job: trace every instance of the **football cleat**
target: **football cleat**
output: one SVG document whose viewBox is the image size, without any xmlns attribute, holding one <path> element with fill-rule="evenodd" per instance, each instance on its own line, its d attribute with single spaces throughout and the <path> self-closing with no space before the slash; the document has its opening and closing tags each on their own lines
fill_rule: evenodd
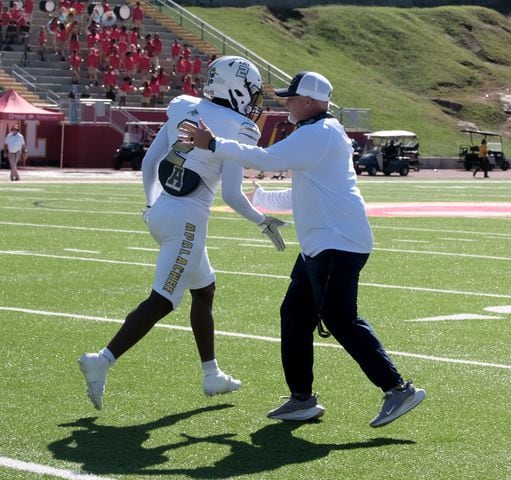
<svg viewBox="0 0 511 480">
<path fill-rule="evenodd" d="M 241 386 L 241 381 L 233 378 L 233 377 L 224 373 L 220 370 L 219 370 L 214 373 L 209 374 L 204 377 L 203 388 L 205 394 L 210 396 L 227 393 L 238 390 Z"/>
<path fill-rule="evenodd" d="M 84 376 L 87 386 L 87 393 L 94 407 L 98 410 L 102 410 L 103 406 L 103 397 L 105 389 L 107 373 L 110 366 L 110 363 L 108 359 L 102 355 L 97 353 L 85 353 L 80 357 L 78 361 L 80 369 Z"/>
</svg>

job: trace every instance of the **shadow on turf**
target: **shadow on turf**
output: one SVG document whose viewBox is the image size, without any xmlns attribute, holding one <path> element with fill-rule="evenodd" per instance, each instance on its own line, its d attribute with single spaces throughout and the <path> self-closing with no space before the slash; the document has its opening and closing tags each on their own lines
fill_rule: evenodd
<svg viewBox="0 0 511 480">
<path fill-rule="evenodd" d="M 338 443 L 315 443 L 293 436 L 292 432 L 304 424 L 299 422 L 280 422 L 267 425 L 257 431 L 250 434 L 251 442 L 236 440 L 236 434 L 228 433 L 199 437 L 194 437 L 181 432 L 181 441 L 152 448 L 147 448 L 142 445 L 150 438 L 150 430 L 167 427 L 198 414 L 229 408 L 234 405 L 225 404 L 201 408 L 165 417 L 145 424 L 123 427 L 114 427 L 95 424 L 97 417 L 79 419 L 75 422 L 59 425 L 63 427 L 79 427 L 66 438 L 50 444 L 48 448 L 57 459 L 68 461 L 82 465 L 84 471 L 97 474 L 184 475 L 198 479 L 223 479 L 244 475 L 271 471 L 287 465 L 307 463 L 327 456 L 330 452 L 383 447 L 393 445 L 410 445 L 416 443 L 410 440 L 387 438 L 375 438 L 358 442 Z M 165 453 L 199 443 L 222 446 L 222 452 L 227 445 L 230 449 L 230 453 L 212 465 L 189 468 L 167 468 L 171 461 Z M 167 463 L 165 468 L 150 468 Z"/>
</svg>

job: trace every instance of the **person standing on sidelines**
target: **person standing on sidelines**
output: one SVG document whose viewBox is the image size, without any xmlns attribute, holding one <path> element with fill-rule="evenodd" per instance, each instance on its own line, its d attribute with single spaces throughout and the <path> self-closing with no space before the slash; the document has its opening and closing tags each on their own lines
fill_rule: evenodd
<svg viewBox="0 0 511 480">
<path fill-rule="evenodd" d="M 206 118 L 223 136 L 256 145 L 261 134 L 253 118 L 260 115 L 263 93 L 260 73 L 252 63 L 240 57 L 220 57 L 210 66 L 203 99 L 182 95 L 173 99 L 168 106 L 168 119 L 157 135 L 144 157 L 142 166 L 143 182 L 147 205 L 144 218 L 153 237 L 160 246 L 154 281 L 149 297 L 131 312 L 115 336 L 100 352 L 83 354 L 79 359 L 79 365 L 86 381 L 89 398 L 98 410 L 103 409 L 103 397 L 108 370 L 120 357 L 146 335 L 158 321 L 178 307 L 186 289 L 190 290 L 192 299 L 190 315 L 192 328 L 204 372 L 203 391 L 209 395 L 231 392 L 240 388 L 241 382 L 226 374 L 219 367 L 215 356 L 214 341 L 214 324 L 212 310 L 215 287 L 215 275 L 208 258 L 206 240 L 210 209 L 221 182 L 223 200 L 241 215 L 259 226 L 280 251 L 286 247 L 278 229 L 284 222 L 272 217 L 264 215 L 254 208 L 242 191 L 243 167 L 216 155 L 213 161 L 211 152 L 184 146 L 178 137 L 179 127 L 184 121 L 197 122 L 199 118 Z"/>
<path fill-rule="evenodd" d="M 486 138 L 483 138 L 478 148 L 478 164 L 474 170 L 473 175 L 475 177 L 478 171 L 482 170 L 484 174 L 484 178 L 489 178 L 488 172 L 489 168 L 488 151 L 487 142 Z"/>
<path fill-rule="evenodd" d="M 16 124 L 11 127 L 11 132 L 6 136 L 4 150 L 8 155 L 8 159 L 10 167 L 10 177 L 11 181 L 19 181 L 20 178 L 17 167 L 19 162 L 22 158 L 26 159 L 27 151 L 24 138 L 19 130 L 19 126 Z"/>
<path fill-rule="evenodd" d="M 313 72 L 300 72 L 292 80 L 288 88 L 275 90 L 276 95 L 287 98 L 290 122 L 298 128 L 286 138 L 267 148 L 252 146 L 224 138 L 213 128 L 209 130 L 206 120 L 198 125 L 189 123 L 181 125 L 183 148 L 203 148 L 214 152 L 210 159 L 223 158 L 259 170 L 292 170 L 292 189 L 278 191 L 255 190 L 253 203 L 272 210 L 292 210 L 301 251 L 291 273 L 291 281 L 281 307 L 281 352 L 285 378 L 290 391 L 289 400 L 268 413 L 268 417 L 283 420 L 308 420 L 323 416 L 324 410 L 313 393 L 313 334 L 316 326 L 321 336 L 331 333 L 359 365 L 371 382 L 384 391 L 384 401 L 381 410 L 369 425 L 379 427 L 395 420 L 419 404 L 425 397 L 425 391 L 414 386 L 411 381 L 405 382 L 369 324 L 357 314 L 358 278 L 372 250 L 373 238 L 363 199 L 357 186 L 352 159 L 352 145 L 341 124 L 327 112 L 333 86 L 323 75 Z"/>
</svg>

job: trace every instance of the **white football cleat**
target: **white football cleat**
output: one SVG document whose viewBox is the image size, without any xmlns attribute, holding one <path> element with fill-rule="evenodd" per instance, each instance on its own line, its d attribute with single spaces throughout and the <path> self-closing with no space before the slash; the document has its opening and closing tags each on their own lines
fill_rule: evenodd
<svg viewBox="0 0 511 480">
<path fill-rule="evenodd" d="M 203 384 L 204 394 L 212 396 L 214 395 L 227 393 L 238 390 L 241 386 L 241 381 L 233 378 L 232 376 L 226 374 L 219 370 L 213 374 L 205 375 Z"/>
<path fill-rule="evenodd" d="M 107 373 L 110 366 L 110 363 L 108 359 L 102 355 L 97 353 L 85 353 L 80 357 L 78 361 L 80 369 L 84 376 L 87 386 L 87 392 L 90 399 L 94 406 L 98 410 L 102 410 L 103 406 L 103 397 L 105 389 Z"/>
</svg>

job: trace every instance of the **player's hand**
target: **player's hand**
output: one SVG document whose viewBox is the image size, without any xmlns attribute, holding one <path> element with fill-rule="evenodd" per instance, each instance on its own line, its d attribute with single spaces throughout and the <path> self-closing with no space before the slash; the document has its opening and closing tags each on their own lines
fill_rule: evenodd
<svg viewBox="0 0 511 480">
<path fill-rule="evenodd" d="M 182 142 L 184 146 L 190 146 L 202 149 L 208 149 L 209 142 L 216 136 L 213 133 L 200 118 L 198 125 L 188 121 L 185 121 L 180 125 L 178 139 Z"/>
<path fill-rule="evenodd" d="M 148 206 L 142 210 L 142 219 L 147 226 L 148 224 L 148 215 L 151 207 L 149 206 Z"/>
<path fill-rule="evenodd" d="M 279 230 L 279 227 L 289 226 L 289 223 L 283 221 L 277 218 L 270 216 L 265 216 L 264 220 L 259 224 L 262 233 L 268 236 L 279 252 L 285 250 L 285 243 L 283 239 Z"/>
<path fill-rule="evenodd" d="M 256 181 L 255 179 L 252 179 L 253 190 L 245 194 L 251 203 L 253 203 L 253 199 L 256 192 L 259 187 L 260 189 L 260 186 Z"/>
</svg>

